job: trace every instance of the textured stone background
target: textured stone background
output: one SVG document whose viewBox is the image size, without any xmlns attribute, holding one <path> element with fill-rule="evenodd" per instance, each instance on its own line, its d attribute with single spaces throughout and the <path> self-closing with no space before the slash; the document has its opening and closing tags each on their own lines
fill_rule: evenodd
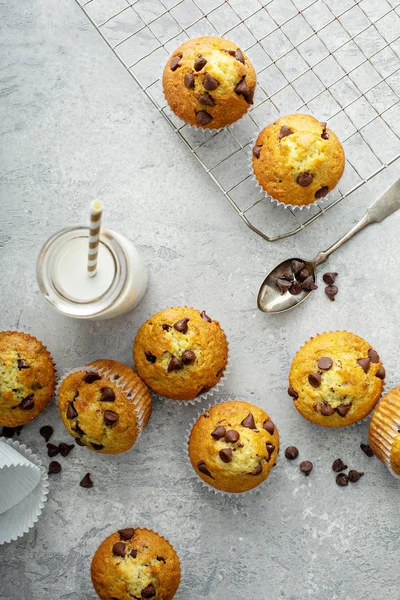
<svg viewBox="0 0 400 600">
<path fill-rule="evenodd" d="M 185 461 L 184 437 L 188 424 L 199 409 L 157 401 L 150 424 L 134 451 L 115 457 L 100 456 L 78 447 L 63 461 L 63 474 L 52 477 L 49 500 L 37 527 L 18 542 L 0 547 L 0 599 L 5 600 L 95 600 L 89 576 L 90 559 L 103 537 L 122 526 L 140 524 L 155 529 L 172 541 L 182 558 L 183 576 L 177 600 L 314 599 L 323 600 L 394 600 L 400 598 L 398 483 L 376 459 L 368 459 L 358 448 L 367 435 L 367 423 L 341 431 L 328 431 L 312 426 L 297 414 L 286 394 L 288 367 L 297 348 L 314 333 L 335 329 L 349 329 L 365 337 L 381 353 L 387 372 L 387 388 L 399 383 L 397 300 L 400 214 L 360 235 L 332 257 L 328 268 L 340 272 L 338 301 L 330 303 L 321 288 L 305 305 L 286 315 L 271 317 L 256 311 L 256 291 L 266 272 L 278 261 L 293 254 L 309 257 L 330 243 L 360 217 L 366 205 L 398 175 L 395 164 L 370 185 L 300 235 L 269 246 L 245 227 L 103 42 L 74 1 L 1 2 L 2 42 L 0 81 L 1 181 L 0 261 L 1 285 L 0 328 L 23 328 L 43 340 L 52 351 L 60 373 L 102 356 L 130 363 L 133 338 L 139 325 L 158 308 L 185 303 L 204 309 L 223 324 L 230 341 L 232 372 L 219 398 L 242 397 L 265 407 L 279 427 L 282 445 L 297 444 L 302 458 L 314 461 L 314 472 L 306 479 L 282 455 L 268 483 L 254 494 L 224 500 L 201 488 Z M 91 198 L 100 197 L 106 202 L 106 223 L 138 243 L 150 267 L 151 279 L 146 297 L 135 313 L 106 323 L 77 322 L 55 314 L 41 299 L 35 280 L 35 259 L 46 237 L 62 227 L 85 219 Z M 54 405 L 22 431 L 21 438 L 47 463 L 44 441 L 37 435 L 41 425 L 53 424 L 56 441 L 68 440 Z M 330 462 L 339 455 L 351 466 L 366 472 L 360 483 L 342 490 L 335 485 Z M 91 491 L 79 488 L 78 481 L 89 470 L 96 485 Z"/>
</svg>

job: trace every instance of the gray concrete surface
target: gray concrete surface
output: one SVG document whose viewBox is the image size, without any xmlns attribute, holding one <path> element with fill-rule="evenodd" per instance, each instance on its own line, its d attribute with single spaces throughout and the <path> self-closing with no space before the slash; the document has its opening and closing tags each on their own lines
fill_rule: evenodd
<svg viewBox="0 0 400 600">
<path fill-rule="evenodd" d="M 201 489 L 185 460 L 184 438 L 187 427 L 199 408 L 157 401 L 152 419 L 135 450 L 120 456 L 102 457 L 78 447 L 63 462 L 63 474 L 52 477 L 49 499 L 37 527 L 17 542 L 0 547 L 0 600 L 96 600 L 90 581 L 90 560 L 102 538 L 122 526 L 141 524 L 152 528 L 171 540 L 182 558 L 182 582 L 176 600 L 306 600 L 395 600 L 400 598 L 399 544 L 399 484 L 376 459 L 368 459 L 359 449 L 359 443 L 367 438 L 367 423 L 340 431 L 326 431 L 313 426 L 297 414 L 286 394 L 287 376 L 291 359 L 302 342 L 317 332 L 346 328 L 366 338 L 381 353 L 387 372 L 387 389 L 400 383 L 398 340 L 400 214 L 360 235 L 329 260 L 328 268 L 340 272 L 337 302 L 331 304 L 320 289 L 308 303 L 292 313 L 269 318 L 255 308 L 256 291 L 266 272 L 278 261 L 293 254 L 309 256 L 332 242 L 362 215 L 363 207 L 398 176 L 398 164 L 393 165 L 364 189 L 297 237 L 273 245 L 263 242 L 246 228 L 110 51 L 74 1 L 1 2 L 2 43 L 0 81 L 1 185 L 0 258 L 1 288 L 0 327 L 28 330 L 44 341 L 52 351 L 60 373 L 102 356 L 130 363 L 132 343 L 139 324 L 159 308 L 185 303 L 204 309 L 221 322 L 229 338 L 232 372 L 219 398 L 238 397 L 248 399 L 267 409 L 279 428 L 282 446 L 298 445 L 302 459 L 311 459 L 316 467 L 308 479 L 281 455 L 269 482 L 253 495 L 224 499 Z M 35 259 L 46 237 L 65 225 L 83 221 L 91 198 L 100 196 L 106 204 L 105 223 L 138 243 L 148 263 L 151 275 L 148 293 L 139 308 L 127 316 L 104 323 L 77 322 L 58 315 L 42 301 L 35 279 Z M 22 431 L 21 438 L 47 463 L 45 444 L 37 432 L 44 423 L 54 425 L 56 441 L 69 441 L 54 405 Z M 330 463 L 338 456 L 366 474 L 358 484 L 344 489 L 336 487 Z M 92 490 L 81 489 L 77 483 L 88 470 L 96 483 Z"/>
</svg>

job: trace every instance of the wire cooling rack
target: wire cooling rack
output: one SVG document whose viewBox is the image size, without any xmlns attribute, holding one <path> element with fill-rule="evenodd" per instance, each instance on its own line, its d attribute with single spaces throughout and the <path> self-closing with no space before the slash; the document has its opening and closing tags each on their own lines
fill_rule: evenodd
<svg viewBox="0 0 400 600">
<path fill-rule="evenodd" d="M 144 92 L 173 128 L 247 225 L 267 241 L 275 241 L 297 233 L 335 206 L 400 157 L 400 0 L 133 0 L 76 0 L 106 42 Z M 328 123 L 342 141 L 347 157 L 345 173 L 336 189 L 329 194 L 322 205 L 299 211 L 274 206 L 255 185 L 249 166 L 252 144 L 260 130 L 280 115 L 293 112 L 307 112 Z M 232 40 L 247 53 L 257 72 L 258 84 L 253 107 L 239 122 L 218 133 L 197 130 L 180 121 L 170 110 L 163 95 L 161 81 L 162 71 L 168 57 L 179 44 L 190 38 L 202 35 L 219 35 Z"/>
</svg>

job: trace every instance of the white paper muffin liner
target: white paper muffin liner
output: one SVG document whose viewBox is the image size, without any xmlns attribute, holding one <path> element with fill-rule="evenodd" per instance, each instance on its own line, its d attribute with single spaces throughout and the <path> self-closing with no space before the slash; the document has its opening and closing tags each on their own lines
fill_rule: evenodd
<svg viewBox="0 0 400 600">
<path fill-rule="evenodd" d="M 49 487 L 48 476 L 44 467 L 35 454 L 23 444 L 11 439 L 0 438 L 0 545 L 14 541 L 29 531 L 39 519 L 46 501 Z"/>
<path fill-rule="evenodd" d="M 185 444 L 185 451 L 186 461 L 191 471 L 195 473 L 196 479 L 201 486 L 217 495 L 224 497 L 242 497 L 245 495 L 250 495 L 257 491 L 269 481 L 270 481 L 274 474 L 274 467 L 272 467 L 267 478 L 258 485 L 250 490 L 239 492 L 228 492 L 214 488 L 212 485 L 204 481 L 196 472 L 191 462 L 189 454 L 189 441 L 192 430 L 199 418 L 208 410 L 217 405 L 227 402 L 247 402 L 253 404 L 248 399 L 228 398 L 223 400 L 218 400 L 210 404 L 197 414 L 197 415 L 190 423 L 189 428 L 186 433 Z M 277 466 L 279 455 L 279 451 L 277 454 L 276 464 Z"/>
<path fill-rule="evenodd" d="M 391 453 L 393 444 L 395 440 L 399 435 L 400 419 L 400 407 L 393 402 L 388 404 L 384 397 L 377 407 L 373 415 L 369 431 L 369 443 L 372 448 L 377 447 L 378 451 L 376 453 L 379 459 L 383 462 L 395 479 L 400 479 L 400 476 L 393 469 L 391 462 Z"/>
</svg>

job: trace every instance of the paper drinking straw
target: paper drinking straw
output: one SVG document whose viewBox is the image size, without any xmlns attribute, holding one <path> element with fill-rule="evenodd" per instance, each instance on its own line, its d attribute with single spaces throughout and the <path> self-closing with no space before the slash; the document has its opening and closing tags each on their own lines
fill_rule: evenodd
<svg viewBox="0 0 400 600">
<path fill-rule="evenodd" d="M 91 204 L 90 225 L 89 238 L 88 265 L 87 267 L 88 275 L 91 277 L 96 276 L 97 270 L 98 250 L 100 234 L 102 212 L 103 208 L 103 203 L 99 200 L 93 200 Z"/>
</svg>

